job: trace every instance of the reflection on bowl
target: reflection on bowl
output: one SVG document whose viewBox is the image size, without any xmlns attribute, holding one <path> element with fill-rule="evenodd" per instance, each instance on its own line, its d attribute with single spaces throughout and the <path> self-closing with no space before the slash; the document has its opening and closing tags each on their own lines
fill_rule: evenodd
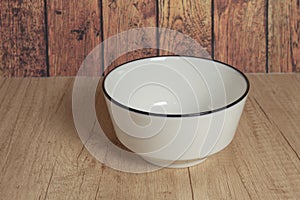
<svg viewBox="0 0 300 200">
<path fill-rule="evenodd" d="M 241 72 L 226 64 L 216 61 L 201 58 L 182 56 L 163 56 L 136 60 L 126 63 L 112 70 L 104 79 L 103 88 L 106 101 L 118 139 L 128 148 L 141 156 L 146 160 L 156 165 L 172 167 L 185 167 L 194 165 L 201 162 L 209 156 L 225 148 L 231 141 L 234 135 L 247 97 L 249 90 L 249 81 Z"/>
</svg>

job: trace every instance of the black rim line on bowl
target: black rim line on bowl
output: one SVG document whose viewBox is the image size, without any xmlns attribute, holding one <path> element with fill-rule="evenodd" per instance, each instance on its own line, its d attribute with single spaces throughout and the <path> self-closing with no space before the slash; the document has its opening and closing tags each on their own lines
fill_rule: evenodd
<svg viewBox="0 0 300 200">
<path fill-rule="evenodd" d="M 108 99 L 108 100 L 121 107 L 130 111 L 141 114 L 153 116 L 166 117 L 171 117 L 175 118 L 182 117 L 192 117 L 206 115 L 223 110 L 229 108 L 243 100 L 247 95 L 249 93 L 250 87 L 250 83 L 248 79 L 245 74 L 236 68 L 231 65 L 228 64 L 214 59 L 203 58 L 194 56 L 172 55 L 165 55 L 161 56 L 153 56 L 144 58 L 140 58 L 126 62 L 122 64 L 117 66 L 113 69 L 107 74 L 104 77 L 104 79 L 102 83 L 102 88 L 105 95 Z M 105 81 L 107 76 L 112 72 L 118 68 L 126 64 L 140 60 L 150 59 L 152 58 L 156 58 L 158 57 L 179 57 L 194 58 L 206 60 L 222 64 L 234 70 L 240 74 L 245 79 L 247 86 L 246 90 L 242 96 L 233 102 L 229 104 L 219 108 L 207 111 L 197 112 L 198 113 L 178 114 L 169 114 L 155 113 L 139 110 L 122 104 L 112 98 L 107 92 L 105 88 Z M 103 74 L 104 75 L 104 71 Z"/>
</svg>

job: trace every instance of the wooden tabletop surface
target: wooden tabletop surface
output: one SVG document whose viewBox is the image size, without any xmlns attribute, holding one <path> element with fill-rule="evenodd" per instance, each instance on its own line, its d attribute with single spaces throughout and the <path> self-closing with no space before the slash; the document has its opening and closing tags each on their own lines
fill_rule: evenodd
<svg viewBox="0 0 300 200">
<path fill-rule="evenodd" d="M 132 199 L 297 199 L 300 195 L 300 163 L 299 159 L 300 149 L 300 74 L 247 75 L 251 83 L 251 90 L 234 140 L 226 149 L 208 159 L 203 163 L 193 167 L 182 169 L 162 169 L 154 172 L 141 174 L 133 174 L 117 171 L 103 165 L 89 154 L 79 138 L 74 125 L 72 114 L 72 89 L 74 78 L 24 78 L 0 79 L 0 199 Z M 113 132 L 107 116 L 107 131 Z M 104 103 L 100 94 L 96 102 Z"/>
</svg>

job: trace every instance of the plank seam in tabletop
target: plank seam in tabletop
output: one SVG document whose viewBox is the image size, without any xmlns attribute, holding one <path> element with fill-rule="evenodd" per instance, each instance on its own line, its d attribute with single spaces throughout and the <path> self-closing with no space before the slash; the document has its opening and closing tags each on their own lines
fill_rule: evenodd
<svg viewBox="0 0 300 200">
<path fill-rule="evenodd" d="M 243 175 L 242 177 L 241 173 L 236 165 L 235 161 L 234 163 L 233 161 L 233 165 L 239 177 L 241 182 L 242 182 L 243 187 L 244 187 L 246 192 L 247 192 L 249 199 L 252 199 L 251 195 L 244 180 L 243 179 Z"/>
<path fill-rule="evenodd" d="M 102 175 L 101 177 L 100 175 L 97 183 L 97 188 L 96 189 L 95 198 L 94 199 L 96 200 L 100 189 L 100 184 L 102 179 Z M 103 175 L 103 170 L 102 173 Z"/>
<path fill-rule="evenodd" d="M 299 161 L 300 159 L 300 158 L 297 152 L 290 143 L 286 136 L 285 135 L 275 122 L 271 119 L 270 119 L 268 115 L 263 108 L 256 98 L 253 95 L 253 98 L 256 103 L 262 112 L 265 116 L 268 121 L 273 125 L 274 125 L 279 132 L 290 147 L 293 152 L 294 152 L 298 159 Z"/>
<path fill-rule="evenodd" d="M 56 164 L 56 159 L 52 168 L 51 172 L 47 185 L 46 189 L 45 194 L 44 200 L 46 199 L 48 194 L 49 188 L 51 184 L 54 173 L 55 168 Z"/>
<path fill-rule="evenodd" d="M 64 99 L 67 94 L 67 90 L 70 86 L 71 88 L 71 86 L 73 82 L 72 81 L 68 81 L 70 82 L 66 83 L 66 85 L 64 89 L 65 90 L 62 95 L 58 101 L 58 104 L 56 108 L 55 109 L 55 113 L 54 111 L 55 114 L 58 113 L 59 110 L 62 104 Z"/>
<path fill-rule="evenodd" d="M 97 184 L 97 186 L 94 199 L 96 200 L 100 190 L 100 184 L 102 180 L 104 169 L 106 168 L 104 164 L 101 163 L 101 174 L 98 179 Z M 107 150 L 105 156 L 106 158 L 107 155 Z"/>
<path fill-rule="evenodd" d="M 82 147 L 77 156 L 76 157 L 76 161 L 78 166 L 78 161 L 81 155 L 85 149 L 87 143 L 90 139 L 92 136 L 92 134 L 90 134 L 88 138 L 84 142 L 82 141 L 83 142 Z M 95 121 L 91 130 L 93 130 L 95 126 L 97 121 Z"/>
<path fill-rule="evenodd" d="M 192 199 L 193 200 L 194 200 L 194 193 L 192 181 L 191 177 L 190 168 L 189 166 L 188 168 L 187 171 L 188 169 L 189 182 L 191 191 Z"/>
</svg>

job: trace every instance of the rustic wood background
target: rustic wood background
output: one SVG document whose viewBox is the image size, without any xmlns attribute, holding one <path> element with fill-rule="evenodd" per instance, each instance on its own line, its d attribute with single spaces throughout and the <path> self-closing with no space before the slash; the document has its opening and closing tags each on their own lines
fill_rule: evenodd
<svg viewBox="0 0 300 200">
<path fill-rule="evenodd" d="M 300 72 L 300 0 L 212 0 L 121 0 L 80 0 L 76 1 L 56 0 L 0 0 L 0 77 L 23 77 L 72 76 L 76 75 L 77 70 L 88 53 L 102 41 L 111 36 L 123 31 L 138 27 L 165 27 L 181 31 L 195 39 L 210 52 L 213 58 L 233 65 L 245 72 Z M 132 52 L 117 59 L 112 66 L 137 58 L 150 56 L 167 54 L 167 52 L 150 49 Z M 109 62 L 111 52 L 105 50 L 104 46 L 103 56 L 104 63 Z M 161 37 L 153 41 L 159 43 L 156 45 L 171 45 L 164 42 L 164 35 L 160 33 Z"/>
</svg>

